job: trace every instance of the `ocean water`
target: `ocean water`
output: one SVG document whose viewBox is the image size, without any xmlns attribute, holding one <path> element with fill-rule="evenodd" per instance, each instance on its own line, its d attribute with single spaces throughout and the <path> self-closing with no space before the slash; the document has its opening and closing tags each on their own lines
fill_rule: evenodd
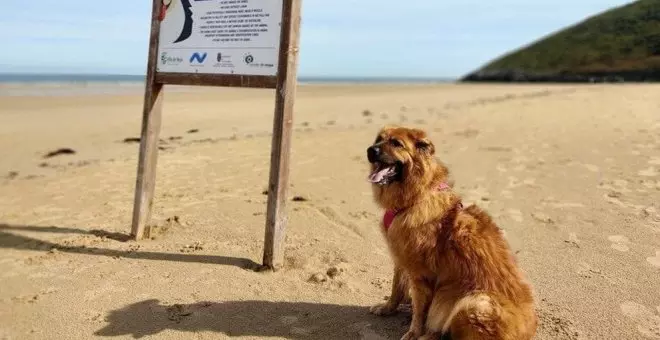
<svg viewBox="0 0 660 340">
<path fill-rule="evenodd" d="M 114 75 L 92 74 L 6 74 L 0 73 L 0 96 L 50 96 L 116 94 L 140 94 L 144 89 L 145 75 Z M 449 83 L 455 81 L 450 78 L 412 78 L 374 77 L 370 78 L 360 77 L 299 77 L 299 84 L 420 84 Z M 173 86 L 167 91 L 195 91 L 195 87 L 181 86 Z"/>
<path fill-rule="evenodd" d="M 24 74 L 0 73 L 0 83 L 6 84 L 27 83 L 80 83 L 101 82 L 110 83 L 133 82 L 143 82 L 145 77 L 141 75 L 114 75 L 92 74 Z"/>
<path fill-rule="evenodd" d="M 0 74 L 0 96 L 55 96 L 78 95 L 115 94 L 128 94 L 141 93 L 144 89 L 144 76 L 128 75 L 84 75 L 52 74 Z"/>
</svg>

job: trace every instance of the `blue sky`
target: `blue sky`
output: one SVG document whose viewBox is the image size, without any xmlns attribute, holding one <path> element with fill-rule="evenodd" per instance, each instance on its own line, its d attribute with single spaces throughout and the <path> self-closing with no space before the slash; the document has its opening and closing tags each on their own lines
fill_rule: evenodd
<svg viewBox="0 0 660 340">
<path fill-rule="evenodd" d="M 303 16 L 299 73 L 303 76 L 358 76 L 457 77 L 510 50 L 531 42 L 547 34 L 611 7 L 627 4 L 628 0 L 409 0 L 303 0 Z M 0 10 L 0 72 L 101 73 L 143 74 L 145 69 L 151 0 L 116 0 L 110 1 L 88 0 L 3 0 Z"/>
</svg>

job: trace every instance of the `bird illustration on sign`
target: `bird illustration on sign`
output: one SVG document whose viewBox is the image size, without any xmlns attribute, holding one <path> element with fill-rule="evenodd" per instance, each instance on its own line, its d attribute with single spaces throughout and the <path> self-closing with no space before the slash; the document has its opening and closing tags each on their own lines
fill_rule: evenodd
<svg viewBox="0 0 660 340">
<path fill-rule="evenodd" d="M 193 26 L 194 22 L 192 9 L 191 8 L 192 6 L 190 0 L 163 0 L 164 12 L 168 14 L 176 10 L 177 6 L 176 5 L 177 1 L 181 3 L 181 9 L 183 12 L 183 24 L 177 38 L 172 42 L 177 43 L 187 40 L 192 34 Z"/>
</svg>

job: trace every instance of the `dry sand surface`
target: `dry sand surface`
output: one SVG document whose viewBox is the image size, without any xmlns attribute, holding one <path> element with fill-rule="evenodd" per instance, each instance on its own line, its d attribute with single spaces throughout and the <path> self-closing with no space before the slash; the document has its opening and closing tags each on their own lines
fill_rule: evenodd
<svg viewBox="0 0 660 340">
<path fill-rule="evenodd" d="M 370 315 L 367 308 L 388 296 L 392 264 L 378 229 L 381 214 L 372 201 L 367 176 L 365 149 L 383 124 L 403 124 L 428 130 L 440 156 L 452 169 L 457 189 L 468 202 L 478 202 L 497 218 L 535 289 L 541 322 L 537 339 L 660 339 L 660 85 L 531 86 L 457 85 L 419 86 L 348 86 L 304 85 L 298 90 L 292 155 L 290 195 L 305 198 L 287 203 L 290 219 L 286 241 L 286 268 L 275 273 L 259 273 L 252 270 L 261 259 L 273 105 L 273 92 L 257 90 L 211 89 L 167 93 L 153 214 L 154 232 L 151 241 L 125 241 L 130 228 L 138 144 L 122 140 L 140 135 L 141 94 L 0 98 L 0 339 L 86 339 L 102 337 L 158 339 L 278 338 L 284 339 L 398 339 L 408 327 L 409 311 L 385 319 Z M 44 158 L 45 153 L 60 148 L 72 148 L 76 153 Z"/>
</svg>

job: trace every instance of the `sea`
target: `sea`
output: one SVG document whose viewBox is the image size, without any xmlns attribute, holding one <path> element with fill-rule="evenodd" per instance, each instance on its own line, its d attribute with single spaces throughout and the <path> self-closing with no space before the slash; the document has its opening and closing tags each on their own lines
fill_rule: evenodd
<svg viewBox="0 0 660 340">
<path fill-rule="evenodd" d="M 0 96 L 68 96 L 111 94 L 138 94 L 144 91 L 145 75 L 92 74 L 32 74 L 0 73 Z M 307 77 L 303 76 L 298 79 L 300 85 L 311 84 L 335 84 L 339 85 L 346 84 L 430 84 L 451 83 L 456 79 L 448 78 L 380 77 Z M 181 86 L 169 86 L 168 91 L 195 91 L 199 87 Z"/>
</svg>

